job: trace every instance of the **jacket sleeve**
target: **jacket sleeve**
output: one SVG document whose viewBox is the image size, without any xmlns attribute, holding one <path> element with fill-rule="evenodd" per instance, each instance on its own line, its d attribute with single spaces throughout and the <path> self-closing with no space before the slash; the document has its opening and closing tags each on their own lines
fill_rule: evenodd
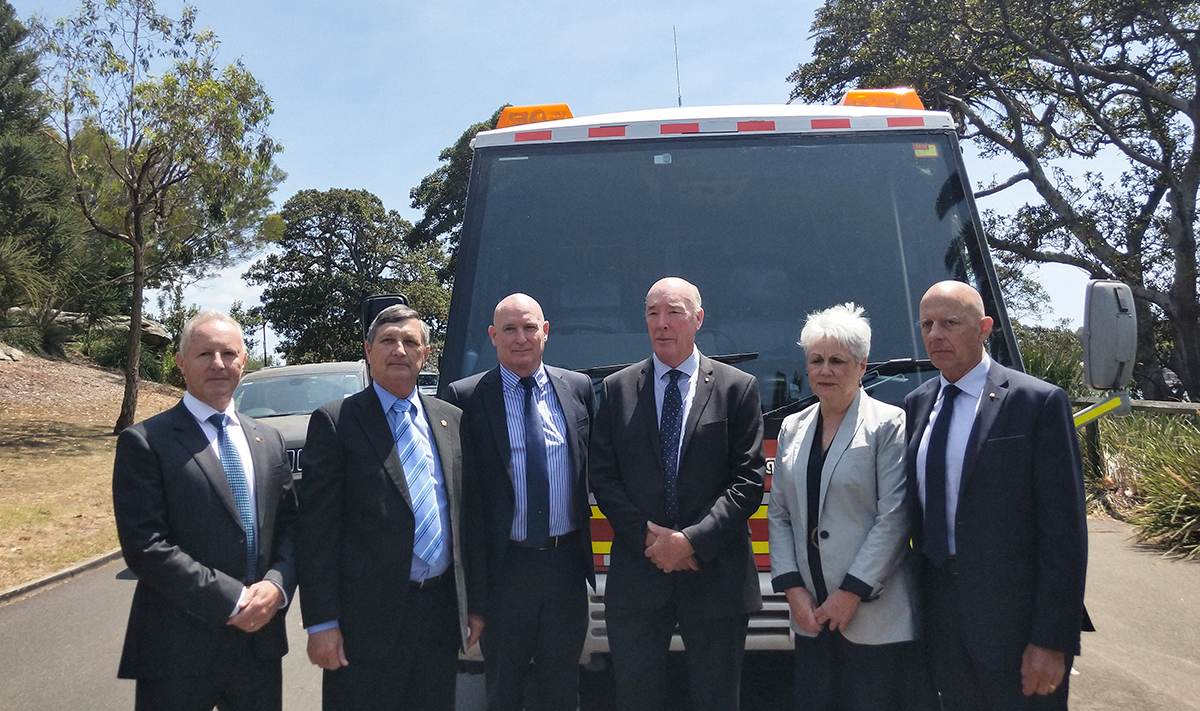
<svg viewBox="0 0 1200 711">
<path fill-rule="evenodd" d="M 731 532 L 735 529 L 746 530 L 746 522 L 758 509 L 763 498 L 766 463 L 763 448 L 763 423 L 761 402 L 756 379 L 750 377 L 741 381 L 740 387 L 729 393 L 730 400 L 728 421 L 729 449 L 727 464 L 729 475 L 727 488 L 715 499 L 705 516 L 695 524 L 682 529 L 702 563 L 716 558 L 726 546 Z"/>
<path fill-rule="evenodd" d="M 780 592 L 792 587 L 805 587 L 797 556 L 797 523 L 794 519 L 796 506 L 794 478 L 796 474 L 785 461 L 784 453 L 790 449 L 796 432 L 793 422 L 785 421 L 778 438 L 778 444 L 772 483 L 771 497 L 768 505 L 769 549 L 773 590 Z M 799 531 L 800 541 L 805 533 Z"/>
<path fill-rule="evenodd" d="M 147 432 L 138 426 L 123 430 L 117 441 L 113 477 L 113 506 L 118 536 L 126 564 L 138 579 L 190 613 L 210 623 L 219 624 L 226 622 L 236 608 L 243 586 L 241 581 L 215 568 L 203 565 L 185 551 L 172 539 L 168 520 L 163 464 L 158 454 L 149 442 Z"/>
<path fill-rule="evenodd" d="M 340 616 L 340 554 L 343 533 L 342 528 L 345 464 L 335 418 L 325 406 L 314 411 L 309 422 L 304 452 L 304 475 L 297 487 L 299 515 L 296 531 L 296 568 L 301 594 L 302 623 L 307 627 L 337 620 Z"/>
<path fill-rule="evenodd" d="M 909 537 L 908 511 L 906 506 L 905 435 L 905 419 L 902 412 L 896 411 L 894 416 L 879 423 L 873 433 L 874 469 L 873 475 L 877 499 L 875 520 L 847 573 L 870 586 L 876 596 L 886 580 L 902 562 Z"/>
<path fill-rule="evenodd" d="M 601 401 L 595 418 L 589 443 L 588 466 L 591 487 L 597 503 L 612 527 L 615 539 L 630 551 L 641 553 L 645 550 L 648 518 L 634 503 L 626 491 L 623 481 L 622 463 L 619 458 L 617 442 L 625 433 L 620 421 L 622 416 L 621 407 L 611 378 L 606 378 L 603 384 Z"/>
<path fill-rule="evenodd" d="M 1032 458 L 1037 534 L 1036 538 L 1038 569 L 1030 642 L 1039 646 L 1072 654 L 1079 654 L 1087 557 L 1086 515 L 1081 456 L 1067 396 L 1063 390 L 1055 388 L 1043 403 L 1032 431 L 1034 439 Z"/>
<path fill-rule="evenodd" d="M 281 489 L 276 508 L 273 536 L 273 547 L 268 570 L 262 579 L 271 581 L 280 586 L 284 593 L 287 601 L 293 600 L 297 582 L 295 563 L 295 529 L 298 513 L 294 483 L 289 469 L 287 479 Z M 271 429 L 275 434 L 278 455 L 283 457 L 286 450 L 286 444 L 281 434 L 276 430 Z"/>
</svg>

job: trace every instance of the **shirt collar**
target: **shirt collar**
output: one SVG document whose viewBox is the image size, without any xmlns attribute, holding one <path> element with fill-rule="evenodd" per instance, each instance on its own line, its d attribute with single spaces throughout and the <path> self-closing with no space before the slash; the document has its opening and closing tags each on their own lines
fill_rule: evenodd
<svg viewBox="0 0 1200 711">
<path fill-rule="evenodd" d="M 985 351 L 981 361 L 954 384 L 960 391 L 976 399 L 980 397 L 988 376 L 992 361 Z M 942 375 L 940 379 L 942 388 L 951 383 Z"/>
<path fill-rule="evenodd" d="M 700 353 L 697 347 L 694 346 L 691 355 L 680 364 L 674 368 L 668 366 L 660 360 L 656 354 L 652 355 L 656 379 L 663 379 L 671 369 L 679 370 L 684 373 L 687 379 L 691 379 L 698 370 Z"/>
<path fill-rule="evenodd" d="M 209 418 L 214 414 L 222 412 L 201 401 L 189 392 L 185 392 L 182 402 L 191 415 L 199 422 L 207 423 Z M 227 425 L 240 427 L 240 422 L 236 415 L 236 409 L 231 399 L 227 408 L 223 411 L 226 416 L 227 421 Z"/>
<path fill-rule="evenodd" d="M 373 386 L 385 413 L 389 413 L 397 400 L 403 399 L 396 396 L 381 386 L 376 382 L 371 382 Z M 408 398 L 402 398 L 408 401 L 414 409 L 415 414 L 419 415 L 423 413 L 420 401 L 418 388 L 414 387 Z"/>
<path fill-rule="evenodd" d="M 501 364 L 499 367 L 504 388 L 508 390 L 515 390 L 523 387 L 520 383 L 520 376 Z M 537 370 L 532 375 L 538 387 L 539 391 L 544 389 L 548 381 L 548 377 L 543 363 L 539 363 Z"/>
</svg>

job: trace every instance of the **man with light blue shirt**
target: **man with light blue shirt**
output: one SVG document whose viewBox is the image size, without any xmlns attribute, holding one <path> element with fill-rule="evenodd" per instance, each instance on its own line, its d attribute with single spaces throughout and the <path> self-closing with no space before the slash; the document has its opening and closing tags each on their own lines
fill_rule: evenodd
<svg viewBox="0 0 1200 711">
<path fill-rule="evenodd" d="M 978 292 L 965 282 L 945 281 L 932 285 L 920 302 L 920 327 L 929 358 L 941 374 L 910 393 L 905 400 L 908 430 L 908 497 L 916 550 L 920 551 L 926 645 L 933 681 L 946 711 L 1067 709 L 1070 664 L 1080 648 L 1087 549 L 1082 466 L 1068 398 L 1063 389 L 992 361 L 984 349 L 993 325 Z"/>
<path fill-rule="evenodd" d="M 520 711 L 531 661 L 534 666 L 536 710 L 570 711 L 578 707 L 578 661 L 583 647 L 587 622 L 586 582 L 596 585 L 590 539 L 586 465 L 594 392 L 588 376 L 544 365 L 542 359 L 550 328 L 538 303 L 526 294 L 512 294 L 497 304 L 489 333 L 500 363 L 496 368 L 449 385 L 446 400 L 463 407 L 462 428 L 465 485 L 469 509 L 468 526 L 477 526 L 486 549 L 487 583 L 483 604 L 487 623 L 481 642 L 484 654 L 489 711 Z"/>
<path fill-rule="evenodd" d="M 185 323 L 175 360 L 188 389 L 179 405 L 123 431 L 117 442 L 113 481 L 114 514 L 122 551 L 130 570 L 138 577 L 118 676 L 136 679 L 136 709 L 212 711 L 213 707 L 242 711 L 278 711 L 281 707 L 281 657 L 288 651 L 283 611 L 294 589 L 293 528 L 296 512 L 284 442 L 277 430 L 236 413 L 232 398 L 247 358 L 240 325 L 224 313 L 206 310 Z"/>
<path fill-rule="evenodd" d="M 371 324 L 364 347 L 374 383 L 358 394 L 322 406 L 311 416 L 305 448 L 305 474 L 297 489 L 301 515 L 297 531 L 297 565 L 310 660 L 324 669 L 323 708 L 351 711 L 448 710 L 454 708 L 457 652 L 476 643 L 484 623 L 476 608 L 482 564 L 471 559 L 482 551 L 462 522 L 464 514 L 458 408 L 418 392 L 418 377 L 429 352 L 429 329 L 414 309 L 399 304 L 383 310 Z"/>
</svg>

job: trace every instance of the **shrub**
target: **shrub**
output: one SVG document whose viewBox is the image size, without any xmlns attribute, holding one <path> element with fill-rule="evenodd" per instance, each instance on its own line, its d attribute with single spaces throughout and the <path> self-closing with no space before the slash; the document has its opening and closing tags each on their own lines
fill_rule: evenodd
<svg viewBox="0 0 1200 711">
<path fill-rule="evenodd" d="M 1128 520 L 1138 528 L 1137 538 L 1165 549 L 1166 553 L 1188 557 L 1200 557 L 1200 424 L 1194 416 L 1136 414 L 1104 421 L 1101 428 L 1101 439 L 1107 474 L 1098 485 L 1106 490 L 1110 506 L 1129 509 Z"/>
<path fill-rule="evenodd" d="M 128 346 L 126 334 L 118 332 L 105 332 L 88 340 L 84 347 L 84 353 L 100 366 L 120 370 L 124 370 Z M 139 376 L 144 379 L 161 382 L 163 378 L 162 353 L 143 344 L 140 351 Z"/>
<path fill-rule="evenodd" d="M 1038 326 L 1025 326 L 1017 323 L 1013 324 L 1026 372 L 1048 382 L 1055 383 L 1073 397 L 1095 394 L 1084 384 L 1082 361 L 1082 346 L 1076 333 L 1067 328 L 1069 322 L 1065 320 L 1053 328 Z"/>
</svg>

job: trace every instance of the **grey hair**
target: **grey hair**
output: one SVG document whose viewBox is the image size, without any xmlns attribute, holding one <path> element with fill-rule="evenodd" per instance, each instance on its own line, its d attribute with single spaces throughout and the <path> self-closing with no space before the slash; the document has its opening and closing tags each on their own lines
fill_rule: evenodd
<svg viewBox="0 0 1200 711">
<path fill-rule="evenodd" d="M 186 355 L 188 346 L 195 328 L 205 323 L 213 321 L 223 322 L 232 326 L 236 329 L 239 339 L 242 343 L 242 350 L 246 350 L 242 337 L 243 327 L 237 320 L 225 313 L 217 310 L 204 310 L 187 320 L 180 332 L 178 352 Z"/>
<path fill-rule="evenodd" d="M 852 302 L 848 302 L 809 314 L 800 334 L 799 345 L 807 351 L 817 342 L 823 338 L 827 338 L 848 349 L 857 361 L 867 357 L 870 350 L 871 332 L 869 319 L 864 315 L 864 309 Z"/>
<path fill-rule="evenodd" d="M 375 318 L 368 330 L 366 339 L 368 343 L 373 343 L 379 328 L 389 323 L 399 323 L 413 319 L 417 320 L 420 325 L 423 342 L 421 346 L 428 346 L 431 338 L 430 327 L 423 321 L 420 313 L 411 307 L 401 304 L 396 304 L 382 310 Z"/>
</svg>

